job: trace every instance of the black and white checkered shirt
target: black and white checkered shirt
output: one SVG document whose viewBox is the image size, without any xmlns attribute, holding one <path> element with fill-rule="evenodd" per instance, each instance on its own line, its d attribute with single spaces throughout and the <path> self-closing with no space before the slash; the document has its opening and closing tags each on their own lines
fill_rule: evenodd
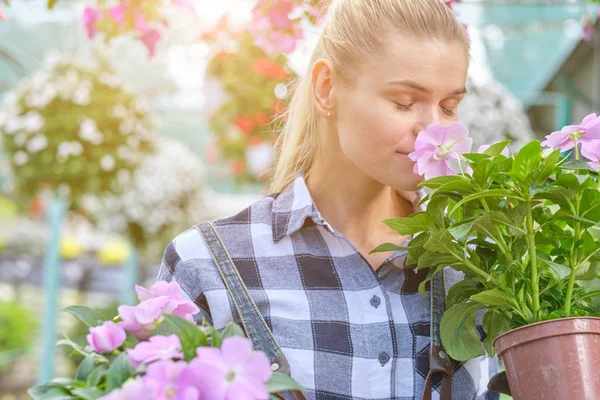
<svg viewBox="0 0 600 400">
<path fill-rule="evenodd" d="M 427 271 L 416 272 L 404 266 L 406 252 L 396 252 L 376 272 L 348 240 L 324 221 L 316 208 L 303 178 L 299 177 L 279 195 L 266 197 L 234 216 L 218 220 L 214 224 L 260 311 L 267 322 L 290 364 L 292 377 L 305 388 L 307 399 L 420 399 L 429 367 L 428 354 L 430 339 L 430 299 L 416 292 Z M 218 329 L 233 321 L 240 324 L 240 319 L 209 251 L 197 230 L 191 228 L 173 240 L 166 250 L 159 275 L 160 280 L 177 281 L 187 296 L 202 309 L 197 319 L 204 317 Z M 497 393 L 487 393 L 486 386 L 489 378 L 496 370 L 496 362 L 481 356 L 459 366 L 454 375 L 453 400 L 498 399 Z M 448 270 L 447 280 L 457 279 L 452 270 Z M 438 398 L 439 382 L 435 382 L 434 400 Z"/>
</svg>

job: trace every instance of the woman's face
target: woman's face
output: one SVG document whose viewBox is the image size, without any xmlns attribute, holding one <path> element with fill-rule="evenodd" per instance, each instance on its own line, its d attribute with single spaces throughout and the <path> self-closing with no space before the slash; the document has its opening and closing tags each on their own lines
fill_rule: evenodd
<svg viewBox="0 0 600 400">
<path fill-rule="evenodd" d="M 401 191 L 414 191 L 422 178 L 412 173 L 414 164 L 407 156 L 414 150 L 416 135 L 430 124 L 446 125 L 457 120 L 458 105 L 466 93 L 465 86 L 468 67 L 468 57 L 461 42 L 447 42 L 429 39 L 418 39 L 405 35 L 393 35 L 388 42 L 385 52 L 377 58 L 373 58 L 362 64 L 350 85 L 339 82 L 336 89 L 335 120 L 341 151 L 345 157 L 361 171 L 372 179 Z"/>
</svg>

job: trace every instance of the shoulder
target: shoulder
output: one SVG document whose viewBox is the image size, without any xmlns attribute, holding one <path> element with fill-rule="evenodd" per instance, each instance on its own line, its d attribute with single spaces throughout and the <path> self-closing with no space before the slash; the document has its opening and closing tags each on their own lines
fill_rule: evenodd
<svg viewBox="0 0 600 400">
<path fill-rule="evenodd" d="M 229 253 L 242 253 L 251 254 L 253 241 L 272 238 L 273 203 L 276 195 L 269 195 L 261 199 L 234 215 L 210 221 L 215 227 L 222 239 Z M 163 262 L 173 267 L 181 263 L 192 263 L 202 261 L 212 260 L 211 254 L 199 231 L 193 226 L 174 238 L 165 249 Z"/>
</svg>

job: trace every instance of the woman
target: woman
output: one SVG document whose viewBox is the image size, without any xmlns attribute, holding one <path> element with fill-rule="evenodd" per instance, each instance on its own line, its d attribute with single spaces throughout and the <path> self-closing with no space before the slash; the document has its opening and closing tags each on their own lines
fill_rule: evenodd
<svg viewBox="0 0 600 400">
<path fill-rule="evenodd" d="M 178 281 L 184 292 L 202 308 L 197 320 L 204 318 L 218 329 L 233 321 L 243 323 L 252 341 L 274 359 L 273 370 L 290 368 L 292 377 L 305 388 L 308 399 L 420 399 L 425 389 L 429 366 L 431 299 L 416 292 L 423 275 L 404 265 L 406 252 L 368 254 L 372 249 L 385 242 L 401 244 L 411 237 L 400 237 L 380 222 L 386 218 L 413 214 L 418 197 L 417 184 L 423 179 L 412 172 L 414 164 L 408 157 L 418 133 L 429 124 L 447 124 L 457 120 L 457 108 L 466 91 L 465 85 L 469 59 L 469 39 L 450 9 L 440 0 L 333 0 L 307 73 L 295 92 L 281 137 L 280 153 L 273 173 L 272 194 L 234 216 L 213 222 L 222 243 L 206 224 L 184 232 L 167 247 L 159 279 Z M 476 359 L 455 369 L 452 400 L 498 398 L 485 388 L 494 367 L 488 359 Z M 436 399 L 440 386 L 438 377 L 432 381 Z M 227 250 L 240 279 L 228 261 Z M 255 304 L 260 315 L 251 315 Z"/>
</svg>

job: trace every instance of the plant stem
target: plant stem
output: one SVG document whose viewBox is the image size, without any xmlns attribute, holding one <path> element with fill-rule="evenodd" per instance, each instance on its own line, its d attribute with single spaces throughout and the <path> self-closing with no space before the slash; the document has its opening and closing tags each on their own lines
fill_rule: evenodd
<svg viewBox="0 0 600 400">
<path fill-rule="evenodd" d="M 539 317 L 540 301 L 538 277 L 538 272 L 537 257 L 535 239 L 535 234 L 533 226 L 532 203 L 530 195 L 528 196 L 526 201 L 527 209 L 527 240 L 530 263 L 531 271 L 532 307 L 535 318 L 537 321 Z"/>
<path fill-rule="evenodd" d="M 503 252 L 507 258 L 509 262 L 509 264 L 513 262 L 514 260 L 506 242 L 498 226 L 494 224 L 493 229 L 497 236 L 498 241 L 497 239 L 498 244 Z M 490 212 L 490 209 L 485 198 L 481 199 L 485 212 L 488 213 Z"/>
<path fill-rule="evenodd" d="M 580 264 L 577 259 L 577 249 L 574 247 L 579 240 L 581 235 L 581 225 L 579 222 L 575 222 L 574 227 L 574 233 L 570 261 L 570 265 L 571 269 L 566 293 L 564 309 L 567 315 L 570 315 L 572 302 L 572 296 L 575 280 L 576 274 Z M 575 215 L 579 215 L 579 208 L 580 200 L 579 196 L 576 196 Z"/>
</svg>

